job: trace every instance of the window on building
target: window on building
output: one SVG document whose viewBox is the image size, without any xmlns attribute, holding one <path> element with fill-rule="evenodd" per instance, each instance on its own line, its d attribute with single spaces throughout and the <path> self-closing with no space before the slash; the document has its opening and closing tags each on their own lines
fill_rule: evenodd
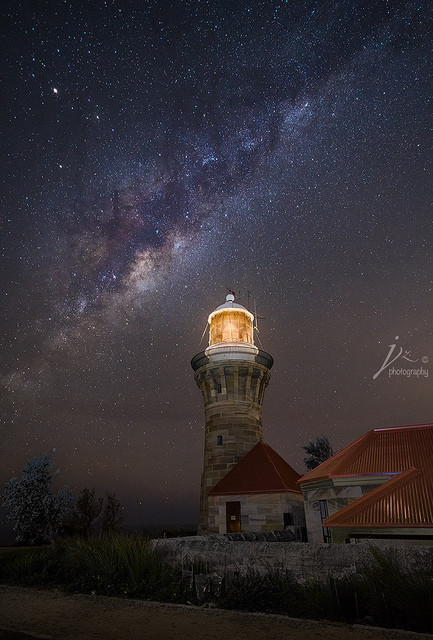
<svg viewBox="0 0 433 640">
<path fill-rule="evenodd" d="M 324 521 L 328 516 L 329 515 L 328 510 L 328 505 L 326 500 L 319 500 L 319 507 L 321 520 L 322 524 Z M 323 534 L 323 538 L 325 543 L 330 543 L 331 541 L 331 533 L 329 528 L 327 527 L 322 527 Z"/>
<path fill-rule="evenodd" d="M 293 513 L 284 513 L 283 516 L 284 528 L 294 525 L 294 520 Z"/>
<path fill-rule="evenodd" d="M 223 436 L 221 435 L 217 435 L 217 446 L 222 446 L 223 442 Z"/>
</svg>

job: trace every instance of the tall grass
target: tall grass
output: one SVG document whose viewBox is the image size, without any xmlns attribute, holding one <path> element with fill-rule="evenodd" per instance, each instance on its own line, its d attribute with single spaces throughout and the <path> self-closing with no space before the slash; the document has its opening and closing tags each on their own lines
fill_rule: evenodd
<svg viewBox="0 0 433 640">
<path fill-rule="evenodd" d="M 375 564 L 365 572 L 365 583 L 368 587 L 365 597 L 367 601 L 365 605 L 378 624 L 385 626 L 393 626 L 422 631 L 433 632 L 433 577 L 432 566 L 415 572 L 405 572 L 395 565 L 390 557 L 384 555 L 373 547 L 371 551 L 375 560 Z"/>
<path fill-rule="evenodd" d="M 149 548 L 147 539 L 140 536 L 114 536 L 102 538 L 66 540 L 57 544 L 54 551 L 59 564 L 58 578 L 71 589 L 98 594 L 130 596 L 172 601 L 178 598 L 182 580 L 181 571 L 168 565 Z"/>
<path fill-rule="evenodd" d="M 160 600 L 177 601 L 182 595 L 182 570 L 171 567 L 150 549 L 146 538 L 139 536 L 119 536 L 82 539 L 60 539 L 53 547 L 44 549 L 21 549 L 4 555 L 0 564 L 0 580 L 13 583 L 33 585 L 39 584 L 62 586 L 68 590 L 105 595 L 130 596 Z"/>
<path fill-rule="evenodd" d="M 228 608 L 279 613 L 291 616 L 312 619 L 324 619 L 352 623 L 371 624 L 384 627 L 405 629 L 422 632 L 433 632 L 433 574 L 430 568 L 413 572 L 405 572 L 395 565 L 391 559 L 372 547 L 373 564 L 361 574 L 338 578 L 329 577 L 326 582 L 319 582 L 312 577 L 303 583 L 297 583 L 289 573 L 281 573 L 269 572 L 264 575 L 254 571 L 236 574 L 226 586 L 221 599 L 222 605 Z"/>
<path fill-rule="evenodd" d="M 4 582 L 25 586 L 40 585 L 50 581 L 49 575 L 51 566 L 52 552 L 51 548 L 39 547 L 37 548 L 18 548 L 3 554 L 0 557 L 0 580 Z"/>
<path fill-rule="evenodd" d="M 120 536 L 86 539 L 62 539 L 50 548 L 19 549 L 0 555 L 0 581 L 14 584 L 59 586 L 67 590 L 115 596 L 132 597 L 170 602 L 194 602 L 200 604 L 211 598 L 220 606 L 232 609 L 285 614 L 294 617 L 340 621 L 351 623 L 355 622 L 427 632 L 433 632 L 433 578 L 430 567 L 423 571 L 404 572 L 387 557 L 374 548 L 372 566 L 359 575 L 337 579 L 330 577 L 326 583 L 320 583 L 312 578 L 303 583 L 297 583 L 289 572 L 224 572 L 222 585 L 215 589 L 199 589 L 216 575 L 209 566 L 173 567 L 151 549 L 146 538 L 139 536 Z"/>
</svg>

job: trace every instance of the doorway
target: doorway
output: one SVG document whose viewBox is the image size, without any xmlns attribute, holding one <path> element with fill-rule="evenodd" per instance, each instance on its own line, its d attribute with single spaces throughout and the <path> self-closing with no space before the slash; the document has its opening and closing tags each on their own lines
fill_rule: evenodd
<svg viewBox="0 0 433 640">
<path fill-rule="evenodd" d="M 239 501 L 235 501 L 233 502 L 226 502 L 226 533 L 232 533 L 241 532 L 241 506 Z"/>
</svg>

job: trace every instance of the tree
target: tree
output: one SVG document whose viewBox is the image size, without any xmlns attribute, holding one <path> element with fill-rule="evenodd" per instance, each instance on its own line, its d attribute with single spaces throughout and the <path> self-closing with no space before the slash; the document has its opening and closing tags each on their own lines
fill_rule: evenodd
<svg viewBox="0 0 433 640">
<path fill-rule="evenodd" d="M 315 440 L 308 443 L 308 445 L 302 447 L 306 452 L 309 455 L 303 459 L 308 471 L 310 471 L 318 466 L 333 455 L 333 449 L 327 437 L 323 436 L 317 436 Z"/>
<path fill-rule="evenodd" d="M 5 483 L 2 495 L 2 504 L 8 513 L 7 521 L 13 523 L 17 542 L 22 542 L 28 544 L 44 543 L 50 541 L 57 536 L 69 511 L 72 500 L 71 492 L 66 488 L 59 489 L 55 495 L 51 487 L 53 479 L 59 471 L 54 466 L 52 459 L 55 449 L 50 452 L 33 458 L 25 466 L 21 480 L 14 477 Z"/>
<path fill-rule="evenodd" d="M 86 537 L 97 534 L 104 535 L 118 530 L 119 526 L 123 519 L 120 502 L 114 494 L 106 493 L 106 499 L 95 496 L 95 489 L 83 488 L 80 493 L 71 519 L 69 525 L 71 533 L 80 535 Z"/>
<path fill-rule="evenodd" d="M 86 537 L 91 535 L 94 531 L 95 521 L 101 513 L 103 504 L 103 498 L 95 498 L 95 489 L 84 488 L 81 491 L 77 500 L 77 504 L 73 514 L 72 520 L 73 528 L 75 532 Z"/>
<path fill-rule="evenodd" d="M 123 519 L 123 514 L 119 512 L 121 508 L 120 503 L 115 494 L 106 493 L 106 501 L 101 521 L 101 534 L 103 535 L 117 531 Z"/>
</svg>

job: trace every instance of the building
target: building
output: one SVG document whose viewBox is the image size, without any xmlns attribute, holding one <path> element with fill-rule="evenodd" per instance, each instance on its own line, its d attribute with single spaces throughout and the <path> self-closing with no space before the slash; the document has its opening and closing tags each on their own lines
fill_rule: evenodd
<svg viewBox="0 0 433 640">
<path fill-rule="evenodd" d="M 220 533 L 254 532 L 285 529 L 290 531 L 295 539 L 301 539 L 305 534 L 305 519 L 302 493 L 299 489 L 298 482 L 300 475 L 266 443 L 260 441 L 208 492 L 208 509 L 209 519 Z"/>
<path fill-rule="evenodd" d="M 234 295 L 228 294 L 225 302 L 209 315 L 209 344 L 205 351 L 197 354 L 190 362 L 195 373 L 195 380 L 202 394 L 205 408 L 205 433 L 204 462 L 201 486 L 199 534 L 222 533 L 233 531 L 259 531 L 283 529 L 287 526 L 303 526 L 302 504 L 302 494 L 296 482 L 299 476 L 270 446 L 263 443 L 262 406 L 265 390 L 269 381 L 273 358 L 254 344 L 254 316 L 249 310 L 234 301 Z"/>
<path fill-rule="evenodd" d="M 402 544 L 433 544 L 433 424 L 373 429 L 307 474 L 299 480 L 304 498 L 308 542 L 354 542 L 380 540 Z"/>
</svg>

